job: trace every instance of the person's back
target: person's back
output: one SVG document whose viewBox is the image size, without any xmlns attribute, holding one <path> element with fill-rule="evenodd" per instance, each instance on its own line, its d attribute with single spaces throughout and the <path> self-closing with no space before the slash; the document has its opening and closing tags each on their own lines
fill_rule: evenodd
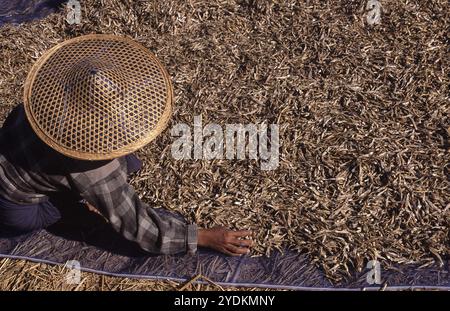
<svg viewBox="0 0 450 311">
<path fill-rule="evenodd" d="M 70 181 L 73 180 L 73 175 L 88 174 L 101 174 L 102 169 L 109 171 L 111 165 L 106 165 L 113 161 L 126 163 L 127 173 L 132 173 L 138 170 L 142 163 L 133 155 L 127 155 L 124 160 L 119 159 L 100 161 L 85 161 L 68 157 L 54 150 L 39 139 L 31 127 L 25 115 L 23 104 L 19 104 L 9 114 L 0 130 L 0 230 L 9 234 L 26 232 L 48 227 L 61 219 L 60 211 L 49 202 L 52 196 L 58 196 L 62 193 L 69 194 L 68 200 L 83 200 L 79 193 L 73 189 Z"/>
<path fill-rule="evenodd" d="M 99 166 L 100 163 L 92 162 L 84 162 L 69 158 L 54 150 L 37 137 L 28 122 L 24 110 L 22 103 L 14 108 L 8 116 L 0 130 L 0 196 L 12 202 L 24 204 L 30 204 L 39 203 L 47 200 L 49 193 L 69 188 L 65 176 L 69 173 L 68 169 L 76 170 L 81 168 L 82 164 L 86 165 L 87 169 L 89 164 Z"/>
</svg>

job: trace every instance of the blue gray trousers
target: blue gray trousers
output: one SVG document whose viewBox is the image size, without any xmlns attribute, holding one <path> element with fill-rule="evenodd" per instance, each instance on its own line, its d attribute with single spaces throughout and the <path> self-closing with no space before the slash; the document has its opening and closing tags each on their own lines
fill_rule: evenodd
<svg viewBox="0 0 450 311">
<path fill-rule="evenodd" d="M 6 200 L 0 197 L 0 236 L 12 236 L 41 229 L 46 228 L 58 222 L 62 217 L 60 209 L 53 204 L 51 200 L 37 204 L 29 205 L 20 205 Z M 135 156 L 132 154 L 126 156 L 128 173 L 133 173 L 139 170 L 142 166 L 142 162 Z"/>
</svg>

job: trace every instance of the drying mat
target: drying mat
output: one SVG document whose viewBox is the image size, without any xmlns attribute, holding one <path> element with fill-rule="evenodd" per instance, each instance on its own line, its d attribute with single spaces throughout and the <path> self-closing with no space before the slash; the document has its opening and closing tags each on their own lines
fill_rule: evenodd
<svg viewBox="0 0 450 311">
<path fill-rule="evenodd" d="M 269 257 L 229 257 L 201 248 L 196 255 L 151 256 L 139 250 L 137 246 L 123 239 L 98 218 L 83 221 L 83 227 L 76 225 L 56 225 L 48 229 L 12 238 L 0 237 L 0 257 L 23 259 L 52 264 L 64 264 L 70 260 L 79 260 L 82 270 L 115 276 L 154 279 L 170 279 L 178 281 L 184 281 L 200 274 L 221 285 L 277 288 L 282 289 L 323 289 L 327 290 L 338 289 L 376 289 L 380 286 L 370 286 L 366 281 L 366 270 L 355 274 L 351 281 L 334 285 L 309 261 L 307 256 L 293 251 L 275 252 Z M 402 266 L 392 267 L 388 270 L 382 270 L 382 281 L 391 289 L 399 289 L 412 287 L 450 289 L 450 261 L 447 261 L 443 268 L 433 267 L 419 269 L 415 266 Z"/>
<path fill-rule="evenodd" d="M 3 1 L 0 1 L 0 26 L 7 23 L 13 23 L 17 24 L 43 18 L 49 14 L 57 12 L 63 3 L 67 2 L 67 0 L 9 0 Z"/>
</svg>

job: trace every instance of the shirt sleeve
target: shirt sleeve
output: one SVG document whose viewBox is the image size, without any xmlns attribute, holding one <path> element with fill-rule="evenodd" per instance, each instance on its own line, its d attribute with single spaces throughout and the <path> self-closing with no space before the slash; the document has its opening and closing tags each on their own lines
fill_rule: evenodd
<svg viewBox="0 0 450 311">
<path fill-rule="evenodd" d="M 197 249 L 197 228 L 195 224 L 188 224 L 169 214 L 162 216 L 149 206 L 140 200 L 133 187 L 128 184 L 125 170 L 120 169 L 119 158 L 102 167 L 91 171 L 76 174 L 72 175 L 72 182 L 80 193 L 81 197 L 98 209 L 109 221 L 113 228 L 127 239 L 136 243 L 143 249 L 151 253 L 164 254 L 173 254 L 183 252 L 195 253 Z"/>
</svg>

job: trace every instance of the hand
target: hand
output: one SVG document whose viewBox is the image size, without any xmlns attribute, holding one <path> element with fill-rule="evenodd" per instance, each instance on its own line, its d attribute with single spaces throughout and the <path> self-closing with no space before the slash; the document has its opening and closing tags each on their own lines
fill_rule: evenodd
<svg viewBox="0 0 450 311">
<path fill-rule="evenodd" d="M 218 226 L 210 229 L 198 229 L 198 245 L 203 247 L 207 247 L 232 256 L 239 256 L 244 254 L 248 254 L 252 245 L 252 240 L 243 238 L 251 235 L 251 231 L 246 230 L 236 231 L 230 230 L 222 226 Z"/>
<path fill-rule="evenodd" d="M 104 216 L 98 211 L 98 209 L 89 203 L 87 202 L 85 202 L 85 205 L 89 211 L 93 212 L 100 215 L 100 216 Z"/>
<path fill-rule="evenodd" d="M 108 219 L 95 207 L 86 201 L 84 203 L 87 208 L 89 211 L 97 214 L 103 218 L 107 223 L 108 221 Z"/>
</svg>

